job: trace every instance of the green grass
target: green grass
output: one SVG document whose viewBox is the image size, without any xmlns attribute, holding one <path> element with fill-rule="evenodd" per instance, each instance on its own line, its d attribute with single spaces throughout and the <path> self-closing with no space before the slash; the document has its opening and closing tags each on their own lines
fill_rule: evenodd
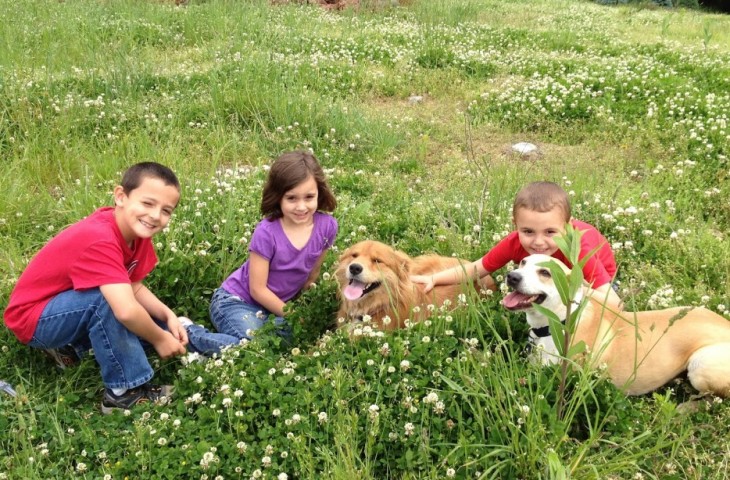
<svg viewBox="0 0 730 480">
<path fill-rule="evenodd" d="M 480 302 L 470 297 L 452 313 L 436 309 L 431 320 L 405 331 L 351 341 L 331 331 L 337 307 L 332 271 L 339 251 L 364 238 L 381 240 L 414 255 L 430 252 L 476 259 L 511 229 L 509 209 L 515 192 L 529 180 L 554 180 L 571 192 L 575 217 L 596 225 L 613 244 L 619 265 L 618 282 L 626 303 L 639 310 L 676 305 L 704 305 L 727 316 L 730 305 L 730 190 L 728 186 L 730 22 L 726 16 L 637 5 L 602 7 L 592 2 L 464 0 L 414 0 L 393 8 L 386 2 L 364 2 L 360 10 L 329 11 L 306 5 L 270 5 L 264 1 L 191 0 L 187 6 L 144 0 L 0 1 L 0 309 L 30 257 L 59 230 L 107 203 L 123 169 L 137 161 L 156 160 L 173 167 L 182 181 L 182 200 L 168 232 L 156 239 L 160 263 L 147 284 L 176 311 L 207 325 L 210 294 L 246 257 L 246 245 L 256 221 L 266 166 L 283 151 L 310 147 L 323 164 L 337 196 L 340 233 L 317 287 L 296 301 L 291 316 L 302 323 L 291 346 L 269 333 L 208 363 L 154 360 L 158 380 L 174 383 L 178 393 L 172 405 L 105 417 L 98 412 L 102 386 L 94 360 L 62 373 L 54 371 L 40 353 L 19 344 L 7 329 L 0 329 L 0 378 L 13 384 L 20 397 L 0 396 L 0 478 L 306 478 L 417 479 L 456 478 L 728 478 L 728 405 L 718 399 L 701 399 L 695 412 L 682 414 L 676 409 L 694 393 L 682 379 L 651 395 L 626 398 L 596 372 L 577 371 L 569 376 L 564 417 L 556 415 L 559 371 L 535 367 L 525 360 L 526 322 L 500 308 L 501 293 Z M 518 140 L 538 144 L 541 155 L 527 159 L 509 151 Z"/>
</svg>

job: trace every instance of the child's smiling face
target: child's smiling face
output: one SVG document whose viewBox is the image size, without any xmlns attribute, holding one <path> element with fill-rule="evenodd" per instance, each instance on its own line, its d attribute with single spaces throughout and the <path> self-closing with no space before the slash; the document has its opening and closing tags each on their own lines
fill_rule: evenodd
<svg viewBox="0 0 730 480">
<path fill-rule="evenodd" d="M 540 212 L 523 208 L 518 209 L 514 217 L 514 222 L 521 245 L 529 254 L 543 254 L 552 256 L 558 249 L 553 237 L 564 234 L 566 222 L 565 215 L 562 209 L 556 207 L 546 212 Z"/>
<path fill-rule="evenodd" d="M 149 238 L 163 229 L 167 226 L 180 198 L 180 193 L 174 185 L 166 185 L 162 179 L 151 177 L 145 177 L 137 188 L 126 194 L 121 186 L 116 187 L 114 192 L 116 208 L 115 213 L 116 221 L 125 240 L 130 244 L 138 238 Z"/>
</svg>

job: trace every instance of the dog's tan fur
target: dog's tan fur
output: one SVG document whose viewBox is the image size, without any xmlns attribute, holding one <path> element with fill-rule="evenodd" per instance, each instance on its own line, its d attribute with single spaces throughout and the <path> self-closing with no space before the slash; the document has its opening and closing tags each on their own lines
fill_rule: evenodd
<svg viewBox="0 0 730 480">
<path fill-rule="evenodd" d="M 588 303 L 580 314 L 571 344 L 575 345 L 583 340 L 587 346 L 591 365 L 595 367 L 605 365 L 612 382 L 630 395 L 640 395 L 657 389 L 686 371 L 691 384 L 702 394 L 709 393 L 724 397 L 730 397 L 730 321 L 704 307 L 678 307 L 655 311 L 628 312 L 600 300 L 597 295 L 584 291 L 588 298 Z M 508 274 L 507 282 L 514 291 L 527 296 L 544 294 L 545 298 L 540 305 L 557 314 L 559 318 L 565 318 L 567 308 L 561 301 L 548 269 L 541 265 L 550 261 L 558 263 L 566 272 L 571 271 L 559 261 L 544 255 L 532 255 L 521 262 L 519 268 Z M 526 311 L 528 322 L 533 329 L 548 325 L 547 318 L 538 312 L 526 298 L 519 296 L 523 303 L 517 305 L 506 297 L 503 304 L 512 310 Z M 556 348 L 550 337 L 533 339 L 538 346 L 543 363 L 555 362 Z"/>
<path fill-rule="evenodd" d="M 390 330 L 402 327 L 407 318 L 416 323 L 428 315 L 426 307 L 430 304 L 440 307 L 448 298 L 455 307 L 459 293 L 465 292 L 462 285 L 453 285 L 437 286 L 426 295 L 423 291 L 423 285 L 414 284 L 410 279 L 409 275 L 429 275 L 460 264 L 469 264 L 466 260 L 435 255 L 427 255 L 411 258 L 406 254 L 380 242 L 367 240 L 349 247 L 340 257 L 335 277 L 339 285 L 340 310 L 337 316 L 347 322 L 360 320 L 366 315 L 370 317 L 372 323 L 381 329 Z M 372 284 L 381 283 L 378 287 L 356 299 L 348 299 L 344 292 L 354 279 L 364 284 Z M 385 316 L 391 320 L 383 322 Z"/>
</svg>

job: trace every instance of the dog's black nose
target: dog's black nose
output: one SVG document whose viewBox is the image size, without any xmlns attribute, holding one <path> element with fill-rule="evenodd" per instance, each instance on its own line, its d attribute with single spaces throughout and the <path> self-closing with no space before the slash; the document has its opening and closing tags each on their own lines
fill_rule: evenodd
<svg viewBox="0 0 730 480">
<path fill-rule="evenodd" d="M 512 271 L 507 274 L 506 280 L 508 285 L 508 286 L 512 288 L 516 288 L 519 284 L 522 278 L 521 274 L 517 272 L 513 271 Z"/>
<path fill-rule="evenodd" d="M 356 275 L 360 274 L 363 270 L 363 266 L 357 263 L 354 263 L 349 266 L 349 271 L 351 275 Z"/>
</svg>

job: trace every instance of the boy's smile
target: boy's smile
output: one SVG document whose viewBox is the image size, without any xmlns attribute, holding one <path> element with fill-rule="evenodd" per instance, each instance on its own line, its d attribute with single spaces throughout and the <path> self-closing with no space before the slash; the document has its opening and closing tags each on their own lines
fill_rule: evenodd
<svg viewBox="0 0 730 480">
<path fill-rule="evenodd" d="M 149 238 L 166 227 L 179 200 L 180 194 L 177 188 L 172 185 L 166 185 L 161 179 L 150 177 L 145 177 L 137 188 L 128 193 L 124 192 L 121 186 L 116 187 L 114 192 L 116 208 L 115 215 L 117 224 L 126 242 L 131 244 L 138 238 Z"/>
<path fill-rule="evenodd" d="M 564 212 L 559 208 L 554 208 L 546 212 L 540 212 L 523 208 L 519 208 L 515 215 L 514 221 L 520 242 L 523 248 L 530 254 L 542 254 L 551 256 L 559 249 L 552 237 L 563 235 L 566 223 Z"/>
</svg>

